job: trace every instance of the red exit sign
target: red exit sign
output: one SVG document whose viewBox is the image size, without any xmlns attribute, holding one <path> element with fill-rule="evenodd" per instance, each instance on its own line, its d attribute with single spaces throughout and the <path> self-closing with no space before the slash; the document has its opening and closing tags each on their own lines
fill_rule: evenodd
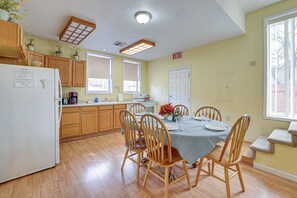
<svg viewBox="0 0 297 198">
<path fill-rule="evenodd" d="M 175 54 L 174 52 L 172 56 L 173 60 L 178 59 L 182 57 L 182 52 L 176 52 Z"/>
</svg>

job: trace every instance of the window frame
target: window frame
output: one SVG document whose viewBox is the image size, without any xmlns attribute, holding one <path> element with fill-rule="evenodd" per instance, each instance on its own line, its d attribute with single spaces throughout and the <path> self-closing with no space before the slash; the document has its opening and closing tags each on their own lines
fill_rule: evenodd
<svg viewBox="0 0 297 198">
<path fill-rule="evenodd" d="M 98 52 L 87 51 L 86 54 L 86 61 L 87 59 L 86 68 L 86 94 L 94 95 L 105 94 L 113 94 L 113 67 L 113 61 L 114 57 L 109 55 L 97 53 Z M 90 54 L 97 57 L 109 59 L 110 61 L 110 67 L 109 84 L 109 90 L 107 91 L 89 91 L 88 88 L 88 57 Z"/>
<path fill-rule="evenodd" d="M 122 70 L 122 75 L 123 89 L 123 93 L 130 94 L 137 93 L 141 93 L 141 78 L 142 66 L 141 62 L 134 61 L 126 59 L 123 59 Z M 138 66 L 138 74 L 136 86 L 136 91 L 125 91 L 124 88 L 125 88 L 124 85 L 124 64 L 125 62 L 135 64 L 139 65 Z"/>
<path fill-rule="evenodd" d="M 270 73 L 268 68 L 268 64 L 269 54 L 268 55 L 269 49 L 269 44 L 270 44 L 268 40 L 269 38 L 268 33 L 268 25 L 269 27 L 271 21 L 275 21 L 275 23 L 278 21 L 282 21 L 286 19 L 291 19 L 289 18 L 297 17 L 297 9 L 295 8 L 283 12 L 272 15 L 273 16 L 264 17 L 263 21 L 264 45 L 264 84 L 263 111 L 263 117 L 264 119 L 281 121 L 296 121 L 297 119 L 297 118 L 284 117 L 269 115 L 269 102 L 268 102 L 270 95 L 270 89 L 268 83 L 269 81 L 270 83 Z M 296 75 L 295 78 L 297 77 Z"/>
</svg>

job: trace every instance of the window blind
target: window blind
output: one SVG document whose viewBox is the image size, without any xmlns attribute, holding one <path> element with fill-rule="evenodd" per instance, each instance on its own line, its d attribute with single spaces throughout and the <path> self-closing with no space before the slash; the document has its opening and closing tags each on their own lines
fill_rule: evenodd
<svg viewBox="0 0 297 198">
<path fill-rule="evenodd" d="M 123 66 L 123 80 L 132 81 L 138 81 L 138 64 L 130 62 L 128 62 L 124 61 Z"/>
<path fill-rule="evenodd" d="M 109 79 L 110 77 L 110 58 L 106 57 L 103 57 L 89 54 L 87 64 L 88 64 L 88 68 L 87 73 L 88 78 L 105 79 Z"/>
</svg>

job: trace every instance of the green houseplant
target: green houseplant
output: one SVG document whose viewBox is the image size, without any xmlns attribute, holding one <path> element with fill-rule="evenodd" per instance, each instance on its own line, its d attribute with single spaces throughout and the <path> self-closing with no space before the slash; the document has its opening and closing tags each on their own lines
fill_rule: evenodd
<svg viewBox="0 0 297 198">
<path fill-rule="evenodd" d="M 25 1 L 23 0 L 18 0 L 20 1 L 12 0 L 0 0 L 0 20 L 11 21 L 18 21 L 23 20 L 23 17 L 27 15 L 26 14 L 21 12 L 20 9 L 20 3 Z"/>
</svg>

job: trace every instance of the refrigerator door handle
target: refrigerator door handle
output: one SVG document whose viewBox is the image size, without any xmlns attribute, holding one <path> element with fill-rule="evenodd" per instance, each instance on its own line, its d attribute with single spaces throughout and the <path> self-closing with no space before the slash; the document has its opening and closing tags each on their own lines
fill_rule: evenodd
<svg viewBox="0 0 297 198">
<path fill-rule="evenodd" d="M 58 80 L 59 84 L 59 92 L 60 90 L 59 95 L 59 99 L 61 103 L 60 103 L 60 107 L 59 118 L 59 126 L 61 122 L 62 110 L 62 102 L 61 102 L 62 100 L 62 85 L 60 77 L 59 78 Z"/>
</svg>

